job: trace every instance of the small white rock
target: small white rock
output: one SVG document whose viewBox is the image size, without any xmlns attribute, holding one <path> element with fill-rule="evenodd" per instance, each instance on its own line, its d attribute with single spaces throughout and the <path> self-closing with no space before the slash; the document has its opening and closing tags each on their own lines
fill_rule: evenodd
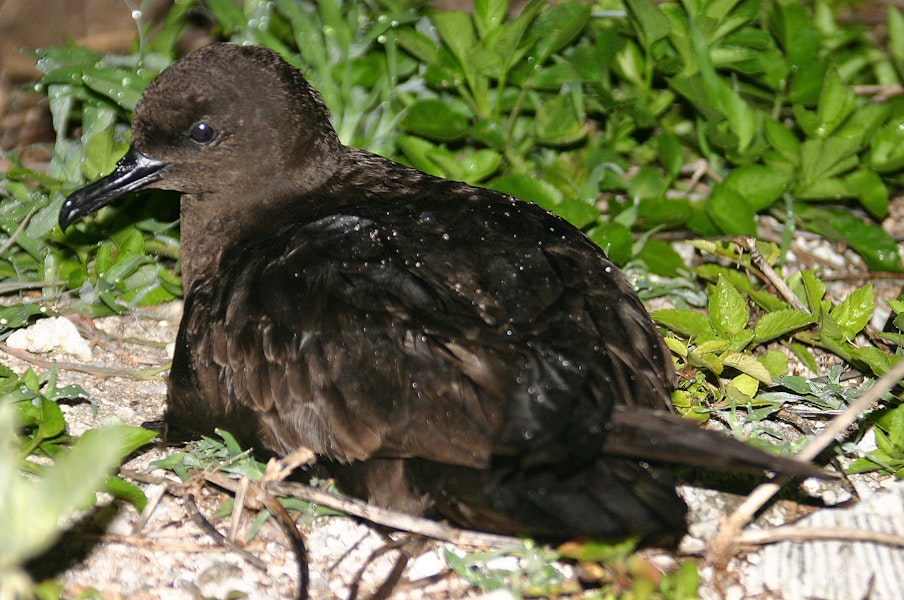
<svg viewBox="0 0 904 600">
<path fill-rule="evenodd" d="M 90 361 L 92 354 L 88 342 L 80 336 L 74 324 L 64 317 L 49 317 L 38 321 L 32 326 L 14 331 L 7 340 L 7 344 L 11 347 L 26 350 L 33 353 L 45 353 L 58 349 L 82 361 Z"/>
</svg>

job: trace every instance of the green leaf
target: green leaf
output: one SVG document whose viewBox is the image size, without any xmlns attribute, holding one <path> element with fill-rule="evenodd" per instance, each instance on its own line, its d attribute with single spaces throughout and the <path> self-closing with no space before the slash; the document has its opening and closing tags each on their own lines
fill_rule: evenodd
<svg viewBox="0 0 904 600">
<path fill-rule="evenodd" d="M 634 24 L 639 33 L 645 48 L 650 51 L 654 43 L 668 36 L 671 30 L 670 22 L 667 16 L 650 0 L 626 0 L 625 5 L 627 9 L 629 18 Z"/>
<path fill-rule="evenodd" d="M 232 0 L 207 0 L 204 5 L 213 15 L 216 22 L 222 27 L 226 29 L 227 34 L 243 29 L 247 26 L 247 21 L 239 3 L 237 3 Z"/>
<path fill-rule="evenodd" d="M 747 326 L 749 315 L 745 299 L 726 278 L 720 275 L 716 285 L 711 288 L 708 305 L 709 319 L 714 331 L 720 335 L 730 337 L 739 333 Z"/>
<path fill-rule="evenodd" d="M 430 10 L 427 13 L 442 40 L 462 66 L 468 65 L 468 55 L 475 46 L 477 41 L 471 17 L 468 13 L 461 11 L 452 11 Z"/>
<path fill-rule="evenodd" d="M 712 339 L 716 334 L 707 316 L 699 312 L 683 309 L 662 309 L 651 312 L 651 317 L 659 324 L 688 338 L 693 338 L 699 341 Z"/>
<path fill-rule="evenodd" d="M 867 325 L 874 312 L 874 297 L 872 285 L 868 284 L 857 289 L 830 311 L 831 316 L 841 328 L 846 339 L 851 340 Z"/>
<path fill-rule="evenodd" d="M 121 429 L 113 427 L 97 430 L 95 435 L 78 439 L 69 451 L 56 455 L 53 464 L 35 481 L 27 480 L 20 475 L 14 461 L 18 454 L 14 448 L 16 436 L 13 428 L 12 409 L 7 405 L 0 405 L 0 485 L 4 491 L 0 503 L 0 564 L 16 564 L 38 555 L 49 547 L 60 535 L 58 524 L 60 520 L 82 505 L 87 497 L 97 490 L 122 457 L 116 450 L 121 447 Z"/>
<path fill-rule="evenodd" d="M 778 350 L 769 350 L 763 355 L 757 358 L 767 370 L 773 379 L 780 376 L 786 375 L 788 371 L 788 357 L 782 352 Z"/>
<path fill-rule="evenodd" d="M 534 64 L 541 65 L 545 63 L 548 58 L 571 43 L 587 25 L 590 19 L 591 9 L 590 4 L 576 3 L 561 3 L 541 11 L 527 31 L 526 37 L 535 44 L 531 53 L 535 60 Z"/>
<path fill-rule="evenodd" d="M 816 318 L 812 315 L 799 311 L 791 309 L 787 309 L 779 311 L 767 313 L 760 318 L 754 330 L 755 334 L 754 343 L 758 345 L 780 337 L 786 334 L 812 324 L 816 322 Z"/>
<path fill-rule="evenodd" d="M 119 106 L 130 111 L 134 109 L 147 83 L 128 71 L 117 69 L 87 68 L 82 77 L 85 84 L 91 89 L 111 99 Z"/>
<path fill-rule="evenodd" d="M 463 181 L 470 184 L 477 184 L 496 172 L 503 159 L 502 155 L 494 150 L 482 149 L 468 154 L 460 159 L 460 163 L 463 174 Z"/>
<path fill-rule="evenodd" d="M 626 227 L 616 222 L 604 222 L 591 229 L 588 233 L 588 237 L 598 245 L 614 263 L 621 265 L 625 264 L 631 257 L 632 246 L 633 242 L 630 230 Z"/>
<path fill-rule="evenodd" d="M 896 171 L 904 167 L 904 118 L 900 118 L 880 128 L 874 135 L 871 141 L 869 156 L 869 166 L 880 173 L 886 173 Z"/>
<path fill-rule="evenodd" d="M 818 125 L 815 132 L 816 136 L 824 138 L 832 134 L 848 117 L 856 107 L 856 98 L 853 90 L 843 83 L 837 69 L 831 68 L 827 71 L 824 81 L 817 110 Z"/>
<path fill-rule="evenodd" d="M 904 73 L 904 14 L 895 6 L 888 4 L 887 9 L 886 27 L 888 36 L 887 41 L 888 49 L 894 61 L 899 73 Z"/>
<path fill-rule="evenodd" d="M 506 176 L 497 178 L 489 184 L 492 189 L 508 194 L 521 199 L 533 202 L 548 210 L 553 210 L 563 202 L 563 195 L 557 188 L 546 181 L 518 173 L 513 173 Z"/>
<path fill-rule="evenodd" d="M 406 27 L 396 31 L 397 40 L 400 45 L 422 63 L 428 66 L 435 65 L 439 59 L 439 52 L 434 42 L 427 36 L 410 27 Z"/>
<path fill-rule="evenodd" d="M 400 127 L 405 131 L 436 141 L 452 141 L 460 139 L 466 135 L 468 130 L 468 117 L 450 108 L 446 102 L 434 99 L 425 99 L 417 102 L 405 112 L 400 122 Z"/>
<path fill-rule="evenodd" d="M 842 174 L 856 167 L 858 163 L 857 154 L 859 147 L 857 141 L 848 138 L 830 137 L 829 138 L 805 141 L 801 148 L 801 165 L 800 182 L 795 191 L 795 195 L 799 197 L 818 198 L 827 196 L 816 194 L 809 188 L 816 189 L 820 181 Z"/>
<path fill-rule="evenodd" d="M 888 215 L 889 197 L 888 190 L 885 184 L 876 172 L 864 169 L 860 169 L 850 174 L 845 178 L 845 182 L 852 195 L 858 198 L 865 209 L 875 218 L 882 219 Z"/>
<path fill-rule="evenodd" d="M 586 134 L 583 115 L 579 114 L 571 95 L 558 95 L 548 100 L 542 104 L 537 112 L 535 122 L 535 130 L 538 142 L 549 145 L 561 145 L 574 144 Z"/>
<path fill-rule="evenodd" d="M 114 496 L 131 504 L 141 513 L 147 504 L 147 498 L 144 492 L 137 486 L 118 477 L 111 477 L 105 482 L 105 490 Z"/>
<path fill-rule="evenodd" d="M 748 203 L 746 199 L 735 190 L 720 182 L 714 186 L 706 203 L 707 213 L 724 234 L 744 234 L 753 235 L 757 234 L 756 213 Z"/>
<path fill-rule="evenodd" d="M 879 226 L 868 223 L 861 218 L 845 210 L 835 209 L 825 209 L 803 205 L 797 205 L 798 214 L 807 228 L 833 241 L 846 243 L 856 250 L 864 259 L 871 270 L 880 271 L 901 271 L 902 267 L 896 241 Z"/>
<path fill-rule="evenodd" d="M 641 250 L 636 256 L 637 259 L 645 263 L 650 272 L 663 277 L 678 277 L 682 271 L 688 270 L 684 260 L 671 244 L 663 240 L 655 239 L 650 239 L 646 241 Z"/>
<path fill-rule="evenodd" d="M 490 32 L 499 28 L 503 23 L 508 6 L 508 0 L 474 0 L 473 6 L 476 25 L 478 33 L 481 38 L 485 38 Z"/>
<path fill-rule="evenodd" d="M 772 376 L 763 364 L 750 354 L 745 354 L 736 352 L 732 352 L 723 357 L 723 362 L 724 366 L 732 367 L 748 375 L 765 384 L 772 384 Z"/>
</svg>

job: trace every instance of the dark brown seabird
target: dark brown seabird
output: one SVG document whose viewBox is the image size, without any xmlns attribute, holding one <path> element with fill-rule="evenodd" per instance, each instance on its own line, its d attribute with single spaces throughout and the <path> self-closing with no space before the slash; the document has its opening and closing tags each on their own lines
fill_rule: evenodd
<svg viewBox="0 0 904 600">
<path fill-rule="evenodd" d="M 578 536 L 677 535 L 684 531 L 685 508 L 662 461 L 722 468 L 754 467 L 795 475 L 819 474 L 819 468 L 775 457 L 670 415 L 674 372 L 656 328 L 626 279 L 596 246 L 572 225 L 534 205 L 496 192 L 438 178 L 339 143 L 320 95 L 276 53 L 259 47 L 212 44 L 175 63 L 149 86 L 135 109 L 132 145 L 112 174 L 70 195 L 59 214 L 62 228 L 133 190 L 147 187 L 181 191 L 182 270 L 186 300 L 169 383 L 167 417 L 170 426 L 193 435 L 224 427 L 245 441 L 282 455 L 302 446 L 312 449 L 348 492 L 390 508 L 443 517 L 478 530 L 568 538 Z"/>
</svg>

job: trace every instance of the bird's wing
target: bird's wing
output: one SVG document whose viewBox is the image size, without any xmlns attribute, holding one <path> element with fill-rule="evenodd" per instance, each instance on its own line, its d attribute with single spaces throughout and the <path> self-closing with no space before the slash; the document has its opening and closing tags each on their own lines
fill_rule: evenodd
<svg viewBox="0 0 904 600">
<path fill-rule="evenodd" d="M 237 261 L 224 271 L 223 278 L 196 291 L 204 308 L 188 310 L 182 326 L 197 363 L 221 396 L 235 399 L 239 407 L 253 409 L 270 448 L 282 452 L 304 445 L 331 459 L 346 460 L 380 457 L 412 457 L 483 468 L 494 454 L 521 455 L 526 462 L 548 463 L 598 454 L 612 406 L 617 403 L 662 405 L 669 384 L 659 341 L 634 296 L 629 293 L 597 249 L 555 234 L 545 244 L 511 239 L 532 234 L 548 215 L 520 203 L 507 208 L 530 211 L 511 219 L 521 231 L 496 234 L 491 226 L 479 244 L 456 239 L 456 226 L 471 227 L 474 213 L 486 219 L 493 211 L 483 205 L 477 212 L 461 208 L 436 219 L 443 227 L 413 226 L 414 213 L 384 217 L 376 210 L 329 215 L 275 237 L 280 243 L 256 247 L 257 259 Z M 604 270 L 587 280 L 588 260 Z M 428 239 L 403 239 L 411 230 Z M 496 206 L 498 200 L 472 199 Z"/>
</svg>

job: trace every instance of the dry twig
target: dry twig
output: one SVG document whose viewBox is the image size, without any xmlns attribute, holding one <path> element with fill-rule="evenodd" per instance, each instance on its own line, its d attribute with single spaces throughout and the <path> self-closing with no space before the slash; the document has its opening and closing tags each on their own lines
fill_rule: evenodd
<svg viewBox="0 0 904 600">
<path fill-rule="evenodd" d="M 707 562 L 721 568 L 726 565 L 740 541 L 739 532 L 753 517 L 760 508 L 773 497 L 787 478 L 776 478 L 775 480 L 758 486 L 730 516 L 724 519 L 717 533 L 710 543 L 706 555 Z M 810 462 L 834 441 L 836 436 L 844 431 L 857 420 L 860 414 L 870 407 L 904 378 L 904 359 L 876 381 L 872 387 L 852 403 L 844 412 L 828 423 L 821 433 L 811 440 L 794 458 L 803 462 Z"/>
</svg>

